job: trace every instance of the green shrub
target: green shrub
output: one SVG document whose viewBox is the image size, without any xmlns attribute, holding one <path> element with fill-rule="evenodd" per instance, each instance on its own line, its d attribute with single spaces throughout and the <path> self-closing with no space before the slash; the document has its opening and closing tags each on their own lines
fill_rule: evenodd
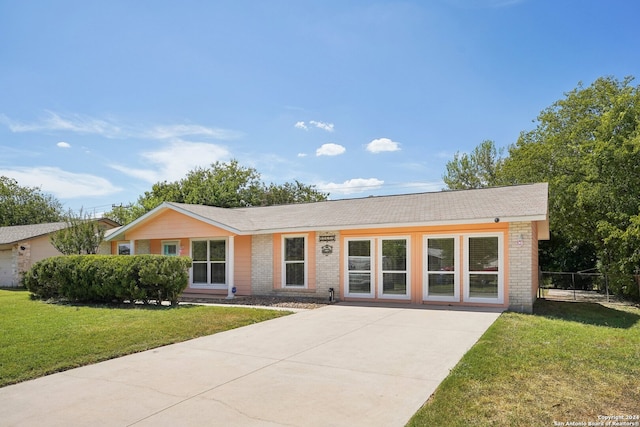
<svg viewBox="0 0 640 427">
<path fill-rule="evenodd" d="M 169 301 L 173 304 L 177 303 L 178 297 L 188 284 L 188 270 L 191 265 L 191 259 L 186 257 L 171 257 L 156 255 L 115 256 L 109 255 L 69 255 L 48 258 L 38 262 L 23 276 L 22 283 L 31 293 L 33 297 L 41 299 L 64 299 L 81 302 L 110 302 L 139 301 L 147 302 L 154 300 L 158 303 Z"/>
</svg>

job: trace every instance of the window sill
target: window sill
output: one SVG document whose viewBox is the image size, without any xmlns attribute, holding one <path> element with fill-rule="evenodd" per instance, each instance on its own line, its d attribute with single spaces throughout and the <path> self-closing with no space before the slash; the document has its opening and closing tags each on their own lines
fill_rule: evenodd
<svg viewBox="0 0 640 427">
<path fill-rule="evenodd" d="M 228 289 L 228 285 L 224 284 L 207 284 L 199 283 L 197 284 L 191 284 L 190 283 L 189 288 L 194 289 L 205 289 L 222 290 L 226 290 Z"/>
</svg>

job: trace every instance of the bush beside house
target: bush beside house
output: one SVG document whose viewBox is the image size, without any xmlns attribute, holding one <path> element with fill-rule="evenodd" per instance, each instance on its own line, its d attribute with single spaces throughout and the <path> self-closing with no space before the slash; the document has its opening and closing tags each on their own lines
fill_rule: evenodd
<svg viewBox="0 0 640 427">
<path fill-rule="evenodd" d="M 51 257 L 38 262 L 23 276 L 22 283 L 37 299 L 65 299 L 77 302 L 97 302 L 116 303 L 142 301 L 146 303 L 153 300 L 159 304 L 164 300 L 176 305 L 180 294 L 188 286 L 188 270 L 191 266 L 191 259 L 187 257 L 174 257 L 151 255 L 117 256 L 100 255 L 72 255 Z"/>
</svg>

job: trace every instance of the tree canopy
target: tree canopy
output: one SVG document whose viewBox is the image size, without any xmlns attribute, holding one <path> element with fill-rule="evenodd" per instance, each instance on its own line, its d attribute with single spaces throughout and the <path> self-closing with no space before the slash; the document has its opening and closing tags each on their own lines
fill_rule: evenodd
<svg viewBox="0 0 640 427">
<path fill-rule="evenodd" d="M 521 133 L 516 143 L 509 147 L 507 157 L 494 164 L 495 180 L 486 185 L 549 182 L 552 243 L 546 249 L 547 262 L 561 268 L 595 267 L 595 263 L 603 270 L 631 273 L 640 266 L 640 87 L 632 85 L 633 78 L 629 77 L 621 80 L 611 77 L 601 77 L 586 87 L 581 84 L 539 114 L 535 129 Z M 452 170 L 463 169 L 479 175 L 473 178 L 482 182 L 483 171 L 477 172 L 462 161 L 464 157 L 457 156 L 453 161 Z M 453 183 L 446 182 L 449 188 L 460 188 L 475 180 L 450 174 Z M 481 152 L 488 149 L 485 142 L 477 149 Z"/>
<path fill-rule="evenodd" d="M 79 214 L 75 214 L 70 210 L 64 218 L 67 223 L 67 227 L 56 232 L 51 235 L 50 240 L 52 244 L 57 250 L 66 255 L 97 254 L 101 242 L 103 241 L 105 233 L 105 227 L 100 225 L 94 218 L 80 210 Z"/>
<path fill-rule="evenodd" d="M 327 199 L 328 195 L 317 190 L 315 186 L 302 184 L 298 181 L 282 184 L 266 184 L 261 181 L 261 176 L 256 169 L 240 166 L 237 160 L 232 160 L 227 163 L 217 162 L 206 168 L 197 168 L 187 173 L 186 177 L 180 180 L 172 182 L 163 181 L 153 185 L 151 190 L 146 192 L 138 199 L 137 203 L 131 206 L 116 206 L 106 216 L 122 224 L 127 224 L 166 201 L 171 202 L 197 204 L 229 208 L 323 201 Z"/>
<path fill-rule="evenodd" d="M 60 202 L 52 196 L 41 192 L 39 188 L 19 186 L 16 180 L 4 176 L 0 176 L 0 226 L 5 226 L 26 225 L 60 221 L 62 217 L 62 206 Z"/>
<path fill-rule="evenodd" d="M 503 160 L 503 149 L 497 150 L 494 142 L 490 140 L 485 140 L 469 154 L 466 153 L 456 152 L 453 159 L 446 164 L 446 172 L 443 176 L 443 180 L 449 189 L 469 189 L 480 188 L 498 185 L 499 173 Z"/>
</svg>

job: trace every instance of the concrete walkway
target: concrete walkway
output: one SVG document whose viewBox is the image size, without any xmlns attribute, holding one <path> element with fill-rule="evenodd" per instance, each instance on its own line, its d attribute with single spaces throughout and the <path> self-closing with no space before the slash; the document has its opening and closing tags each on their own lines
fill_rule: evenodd
<svg viewBox="0 0 640 427">
<path fill-rule="evenodd" d="M 451 369 L 501 313 L 491 311 L 427 308 L 373 307 L 339 304 L 298 313 L 269 321 L 64 372 L 0 389 L 0 425 L 5 426 L 384 426 L 403 426 L 428 398 Z"/>
</svg>

